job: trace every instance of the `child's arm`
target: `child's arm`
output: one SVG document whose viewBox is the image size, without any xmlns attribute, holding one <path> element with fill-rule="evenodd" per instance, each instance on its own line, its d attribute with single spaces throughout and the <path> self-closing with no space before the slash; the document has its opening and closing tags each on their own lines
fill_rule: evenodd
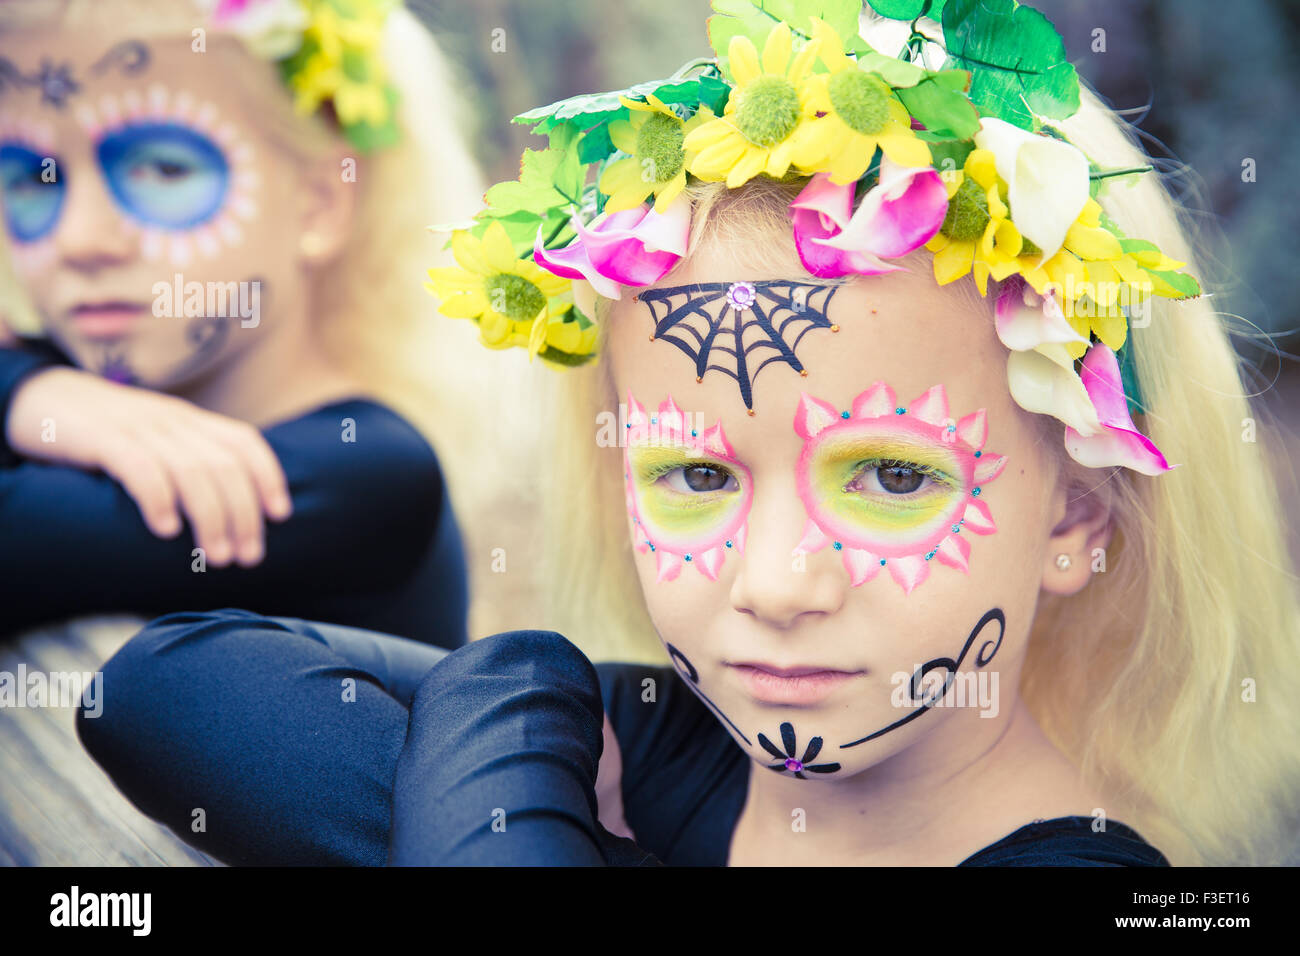
<svg viewBox="0 0 1300 956">
<path fill-rule="evenodd" d="M 287 518 L 291 509 L 284 472 L 261 433 L 251 425 L 202 409 L 184 400 L 107 381 L 73 368 L 39 368 L 16 382 L 7 404 L 4 437 L 8 448 L 19 458 L 104 472 L 119 483 L 136 504 L 147 529 L 158 538 L 172 538 L 180 532 L 183 513 L 209 563 L 219 568 L 236 560 L 247 567 L 259 563 L 265 551 L 263 514 L 275 521 Z"/>
<path fill-rule="evenodd" d="M 263 485 L 286 484 L 293 494 L 293 517 L 266 527 L 265 556 L 256 567 L 222 567 L 204 525 L 163 539 L 142 519 L 140 507 L 124 485 L 107 473 L 69 464 L 52 465 L 19 459 L 0 467 L 0 603 L 5 609 L 0 631 L 7 632 L 81 614 L 126 613 L 150 616 L 178 608 L 251 607 L 269 613 L 322 618 L 379 628 L 451 647 L 464 642 L 462 558 L 448 542 L 455 537 L 436 455 L 420 435 L 398 416 L 370 402 L 347 402 L 253 433 L 242 423 L 229 433 L 250 447 L 234 456 L 248 467 L 241 480 L 251 485 L 252 460 L 266 454 L 277 475 L 261 478 Z M 59 454 L 80 462 L 93 461 L 96 427 L 76 404 L 66 411 L 49 413 Z M 109 393 L 132 392 L 130 400 L 176 401 L 99 381 L 90 381 Z M 19 394 L 55 373 L 82 374 L 58 368 L 34 372 L 19 381 Z M 193 408 L 173 423 L 197 423 L 210 413 Z M 349 422 L 357 440 L 341 441 L 340 422 Z M 408 593 L 414 582 L 428 593 L 419 601 Z M 0 354 L 0 377 L 12 354 Z M 17 443 L 26 450 L 33 439 L 29 433 Z M 123 468 L 133 467 L 133 453 L 123 456 Z M 11 419 L 31 417 L 20 409 Z M 210 431 L 205 441 L 221 441 Z"/>
</svg>

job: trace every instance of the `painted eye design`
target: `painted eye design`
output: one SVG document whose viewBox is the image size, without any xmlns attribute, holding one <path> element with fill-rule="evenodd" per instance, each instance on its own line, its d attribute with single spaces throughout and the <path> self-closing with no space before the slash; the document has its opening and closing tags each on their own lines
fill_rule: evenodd
<svg viewBox="0 0 1300 956">
<path fill-rule="evenodd" d="M 629 394 L 625 457 L 626 501 L 633 520 L 636 549 L 656 554 L 659 581 L 675 580 L 684 564 L 693 564 L 705 576 L 714 581 L 727 552 L 743 550 L 753 487 L 748 470 L 738 462 L 718 423 L 707 429 L 694 428 L 670 397 L 661 403 L 655 415 L 647 415 L 643 407 Z"/>
<path fill-rule="evenodd" d="M 223 206 L 229 184 L 230 170 L 223 152 L 211 139 L 192 129 L 172 122 L 149 122 L 132 124 L 106 134 L 98 144 L 98 158 L 110 190 L 123 210 L 144 224 L 169 229 L 187 229 L 197 227 L 214 218 Z"/>
<path fill-rule="evenodd" d="M 129 89 L 80 103 L 75 111 L 78 123 L 97 145 L 98 163 L 116 203 L 141 229 L 141 250 L 145 260 L 167 259 L 173 266 L 184 267 L 197 255 L 208 258 L 218 255 L 223 247 L 235 247 L 243 241 L 245 224 L 259 219 L 261 184 L 255 150 L 236 124 L 224 120 L 214 104 L 200 100 L 186 91 L 154 84 L 145 89 Z"/>
<path fill-rule="evenodd" d="M 934 386 L 907 407 L 897 406 L 893 390 L 879 381 L 855 398 L 851 412 L 840 412 L 826 402 L 803 394 L 796 414 L 795 431 L 806 441 L 798 464 L 797 485 L 809 518 L 797 549 L 813 553 L 830 544 L 839 551 L 854 586 L 861 585 L 885 567 L 907 594 L 928 577 L 932 558 L 966 572 L 969 558 L 969 533 L 988 534 L 996 529 L 986 502 L 980 500 L 981 486 L 1000 475 L 1006 458 L 982 451 L 988 433 L 983 409 L 954 422 L 948 417 L 948 403 L 943 386 Z"/>
<path fill-rule="evenodd" d="M 66 193 L 66 186 L 61 172 L 51 180 L 46 170 L 60 168 L 47 162 L 48 158 L 17 142 L 0 143 L 0 194 L 3 198 L 6 225 L 10 235 L 19 242 L 35 242 L 52 232 L 59 218 Z"/>
</svg>

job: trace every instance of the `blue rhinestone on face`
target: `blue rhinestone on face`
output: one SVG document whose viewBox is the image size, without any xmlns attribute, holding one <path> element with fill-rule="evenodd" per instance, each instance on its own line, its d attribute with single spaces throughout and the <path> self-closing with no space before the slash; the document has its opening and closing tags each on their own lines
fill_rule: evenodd
<svg viewBox="0 0 1300 956">
<path fill-rule="evenodd" d="M 977 458 L 981 457 L 982 452 L 978 450 L 974 452 L 974 457 Z"/>
<path fill-rule="evenodd" d="M 843 419 L 847 419 L 850 417 L 850 413 L 847 411 L 842 411 L 839 416 Z"/>
<path fill-rule="evenodd" d="M 895 408 L 896 414 L 900 415 L 905 414 L 906 410 L 904 407 Z"/>
<path fill-rule="evenodd" d="M 698 437 L 698 433 L 697 430 L 693 429 L 692 428 L 691 433 L 692 437 Z"/>
<path fill-rule="evenodd" d="M 651 424 L 657 424 L 657 416 L 652 416 L 650 420 Z"/>
<path fill-rule="evenodd" d="M 656 549 L 654 545 L 650 542 L 648 541 L 646 542 L 651 550 L 653 553 Z"/>
<path fill-rule="evenodd" d="M 977 497 L 981 494 L 981 490 L 978 486 L 972 489 L 971 495 Z"/>
<path fill-rule="evenodd" d="M 732 548 L 733 544 L 731 540 L 727 540 L 724 545 L 728 548 Z"/>
<path fill-rule="evenodd" d="M 931 559 L 934 555 L 933 551 L 926 553 L 924 556 L 927 561 Z"/>
<path fill-rule="evenodd" d="M 833 548 L 838 551 L 842 550 L 843 544 L 837 541 L 833 543 Z"/>
<path fill-rule="evenodd" d="M 880 562 L 879 562 L 881 566 L 885 566 L 886 564 L 886 559 L 881 557 Z"/>
<path fill-rule="evenodd" d="M 692 560 L 692 556 L 689 554 L 685 554 L 684 556 L 684 560 L 688 562 Z"/>
<path fill-rule="evenodd" d="M 946 429 L 948 433 L 953 433 L 957 430 L 955 425 L 948 425 Z"/>
<path fill-rule="evenodd" d="M 960 529 L 960 525 L 954 524 L 951 528 L 952 533 L 959 533 Z"/>
</svg>

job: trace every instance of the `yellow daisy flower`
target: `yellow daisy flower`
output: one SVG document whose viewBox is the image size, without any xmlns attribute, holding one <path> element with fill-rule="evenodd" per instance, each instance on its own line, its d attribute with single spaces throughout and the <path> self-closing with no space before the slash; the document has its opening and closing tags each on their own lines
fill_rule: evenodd
<svg viewBox="0 0 1300 956">
<path fill-rule="evenodd" d="M 518 258 L 503 225 L 493 221 L 480 240 L 462 229 L 452 233 L 452 252 L 459 266 L 430 269 L 427 289 L 442 300 L 438 310 L 447 316 L 473 319 L 478 324 L 482 343 L 492 348 L 528 347 L 535 321 L 560 315 L 571 308 L 571 303 L 557 302 L 557 298 L 571 291 L 571 281 L 547 272 L 530 260 Z"/>
<path fill-rule="evenodd" d="M 593 323 L 581 323 L 573 310 L 555 315 L 540 314 L 534 321 L 529 335 L 528 348 L 530 357 L 539 356 L 550 364 L 564 366 L 573 366 L 582 364 L 595 354 L 598 336 L 597 326 Z"/>
<path fill-rule="evenodd" d="M 1044 295 L 1051 287 L 1060 291 L 1066 318 L 1080 335 L 1086 338 L 1092 333 L 1111 349 L 1118 351 L 1126 341 L 1128 321 L 1124 309 L 1146 300 L 1152 294 L 1175 297 L 1179 294 L 1157 276 L 1153 276 L 1146 270 L 1171 271 L 1184 266 L 1155 249 L 1125 253 L 1116 237 L 1100 225 L 1101 205 L 1089 197 L 1079 216 L 1067 232 L 1062 249 L 1041 266 L 1037 265 L 1040 252 L 1028 242 L 1018 258 L 1018 270 L 1035 290 Z M 1087 346 L 1081 343 L 1066 343 L 1072 358 L 1083 356 Z"/>
<path fill-rule="evenodd" d="M 656 97 L 650 94 L 644 104 L 621 96 L 621 103 L 634 112 L 628 120 L 613 121 L 608 128 L 611 140 L 617 148 L 630 155 L 611 164 L 600 177 L 599 189 L 609 197 L 604 211 L 617 212 L 638 206 L 650 195 L 655 195 L 655 212 L 662 212 L 684 189 L 686 182 L 686 154 L 682 144 L 686 135 L 704 123 L 717 117 L 703 105 L 689 121 L 684 121 Z"/>
<path fill-rule="evenodd" d="M 954 172 L 946 183 L 949 203 L 946 217 L 937 234 L 925 246 L 934 253 L 934 272 L 936 280 L 942 286 L 972 272 L 981 295 L 986 295 L 989 276 L 999 281 L 1019 270 L 1015 256 L 1021 251 L 1022 237 L 1008 218 L 1009 209 L 1000 196 L 993 152 L 976 148 L 967 157 L 962 170 Z"/>
<path fill-rule="evenodd" d="M 792 57 L 792 41 L 790 27 L 784 21 L 768 33 L 761 60 L 752 42 L 744 36 L 733 37 L 727 50 L 735 86 L 722 116 L 705 123 L 685 136 L 683 145 L 688 154 L 687 170 L 704 181 L 726 181 L 728 188 L 737 188 L 761 172 L 778 179 L 788 173 L 797 132 L 814 117 L 807 94 L 812 64 L 820 44 L 814 38 Z"/>
<path fill-rule="evenodd" d="M 814 37 L 820 42 L 819 56 L 829 73 L 816 75 L 809 85 L 811 107 L 821 116 L 803 129 L 793 155 L 793 162 L 807 172 L 830 171 L 832 184 L 842 185 L 856 181 L 865 173 L 878 146 L 891 161 L 906 167 L 929 166 L 932 161 L 929 146 L 911 130 L 911 116 L 879 74 L 863 71 L 843 50 L 840 38 L 833 27 L 813 16 Z"/>
<path fill-rule="evenodd" d="M 345 17 L 328 4 L 314 5 L 305 37 L 315 41 L 317 49 L 291 77 L 290 82 L 296 94 L 295 105 L 299 113 L 305 115 L 315 111 L 323 101 L 332 100 L 341 124 L 349 125 L 363 120 L 381 126 L 388 118 L 389 108 L 384 89 L 384 76 L 378 51 L 384 14 L 377 6 L 371 9 L 365 5 Z M 364 63 L 364 79 L 357 76 L 358 69 L 344 67 L 347 62 Z"/>
</svg>

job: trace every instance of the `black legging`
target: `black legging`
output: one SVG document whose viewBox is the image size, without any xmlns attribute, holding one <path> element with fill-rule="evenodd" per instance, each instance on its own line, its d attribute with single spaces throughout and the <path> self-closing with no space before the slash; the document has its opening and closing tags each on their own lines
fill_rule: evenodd
<svg viewBox="0 0 1300 956">
<path fill-rule="evenodd" d="M 579 649 L 552 631 L 516 631 L 493 636 L 451 651 L 360 629 L 229 611 L 171 614 L 150 624 L 104 666 L 103 713 L 97 719 L 78 713 L 77 729 L 86 748 L 144 813 L 172 827 L 184 839 L 219 859 L 236 864 L 591 864 L 655 862 L 629 841 L 612 837 L 597 823 L 594 787 L 601 745 L 603 711 L 596 671 Z"/>
</svg>

